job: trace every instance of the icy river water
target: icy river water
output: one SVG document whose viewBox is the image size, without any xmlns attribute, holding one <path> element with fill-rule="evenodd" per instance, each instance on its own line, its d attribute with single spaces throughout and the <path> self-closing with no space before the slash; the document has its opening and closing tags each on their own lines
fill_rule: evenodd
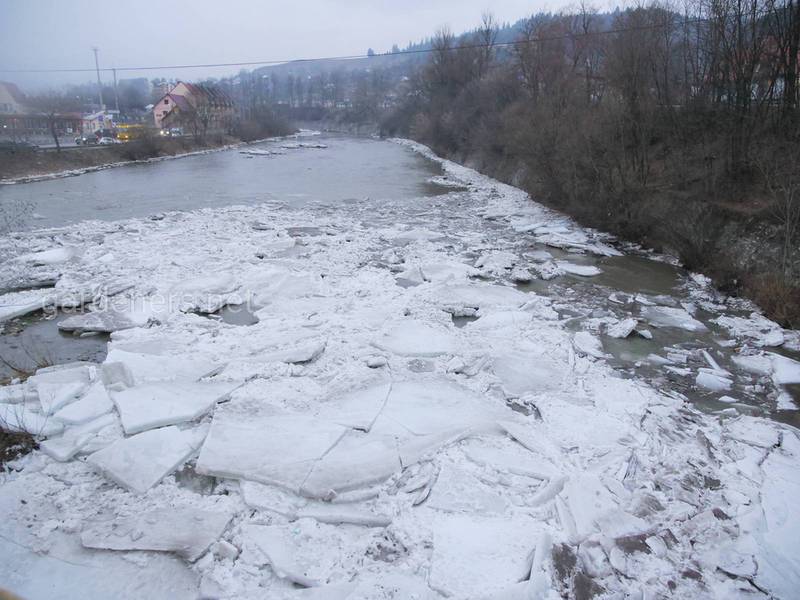
<svg viewBox="0 0 800 600">
<path fill-rule="evenodd" d="M 600 597 L 790 598 L 800 584 L 800 526 L 794 511 L 800 490 L 799 335 L 764 318 L 753 304 L 717 293 L 708 279 L 538 205 L 522 191 L 440 158 L 415 142 L 307 134 L 216 152 L 0 188 L 0 202 L 29 207 L 25 224 L 0 240 L 0 425 L 38 433 L 41 446 L 0 473 L 0 585 L 26 598 L 246 598 L 367 600 Z M 13 367 L 35 374 L 18 381 Z"/>
<path fill-rule="evenodd" d="M 569 326 L 579 330 L 587 317 L 596 329 L 606 318 L 637 317 L 652 303 L 673 308 L 687 302 L 699 310 L 698 320 L 709 329 L 700 332 L 673 327 L 658 329 L 650 340 L 636 335 L 621 339 L 606 336 L 602 342 L 614 365 L 629 376 L 643 376 L 685 394 L 704 408 L 717 411 L 726 407 L 716 399 L 721 395 L 729 402 L 733 395 L 695 386 L 694 373 L 687 370 L 692 362 L 701 367 L 709 366 L 697 351 L 713 349 L 720 366 L 734 372 L 740 369 L 730 361 L 734 344 L 726 346 L 729 332 L 712 320 L 720 315 L 708 313 L 695 305 L 687 287 L 689 273 L 670 264 L 638 255 L 599 257 L 577 250 L 555 248 L 520 232 L 509 239 L 508 232 L 465 210 L 433 212 L 429 203 L 421 204 L 414 199 L 445 196 L 454 186 L 438 184 L 435 178 L 443 173 L 439 165 L 402 146 L 369 138 L 317 136 L 298 143 L 323 144 L 326 148 L 293 148 L 298 142 L 282 140 L 150 164 L 138 164 L 52 180 L 11 186 L 0 186 L 0 201 L 27 205 L 23 228 L 60 227 L 89 219 L 116 220 L 157 215 L 164 212 L 241 205 L 274 204 L 282 211 L 315 206 L 322 212 L 381 204 L 388 200 L 404 204 L 403 216 L 409 224 L 427 228 L 443 226 L 457 235 L 460 228 L 479 228 L 485 238 L 484 248 L 530 255 L 546 251 L 550 258 L 599 269 L 600 273 L 590 276 L 567 272 L 553 279 L 511 283 L 561 302 L 561 314 L 575 317 Z M 44 346 L 47 359 L 54 362 L 102 358 L 107 337 L 75 339 L 70 333 L 58 332 L 56 325 L 64 316 L 43 322 L 34 314 L 0 338 L 0 355 L 15 365 L 27 365 Z M 754 385 L 746 374 L 738 386 L 740 410 L 763 412 L 798 425 L 797 410 L 780 410 L 765 400 L 768 390 Z M 512 263 L 482 273 L 483 278 L 508 283 Z M 665 372 L 665 364 L 653 358 L 670 347 L 678 363 Z M 386 226 L 395 219 L 378 214 L 364 217 L 370 227 Z M 474 262 L 480 254 L 464 245 L 461 249 L 465 262 Z M 747 316 L 750 306 L 734 307 L 725 314 Z M 248 318 L 233 310 L 228 317 L 235 322 L 247 322 Z M 783 389 L 798 401 L 798 389 L 793 383 Z M 776 351 L 798 359 L 798 352 L 780 347 Z M 0 375 L 11 375 L 8 365 L 0 365 Z"/>
</svg>

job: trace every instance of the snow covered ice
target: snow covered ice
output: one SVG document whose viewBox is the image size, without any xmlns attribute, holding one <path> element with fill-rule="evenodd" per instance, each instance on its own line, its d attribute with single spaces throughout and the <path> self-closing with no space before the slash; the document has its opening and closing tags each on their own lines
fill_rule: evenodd
<svg viewBox="0 0 800 600">
<path fill-rule="evenodd" d="M 749 396 L 771 404 L 800 379 L 800 364 L 786 352 L 794 336 L 754 313 L 706 313 L 658 292 L 600 289 L 587 299 L 571 286 L 601 285 L 620 253 L 609 239 L 531 201 L 523 192 L 443 160 L 449 192 L 432 198 L 356 200 L 344 210 L 328 205 L 226 207 L 114 223 L 89 222 L 47 232 L 48 248 L 35 232 L 18 236 L 0 275 L 55 277 L 52 303 L 93 290 L 87 310 L 59 322 L 62 330 L 110 333 L 107 358 L 99 366 L 82 363 L 41 370 L 28 380 L 0 389 L 0 419 L 10 429 L 32 431 L 41 445 L 0 476 L 0 582 L 26 597 L 113 598 L 313 598 L 357 600 L 579 597 L 587 588 L 598 597 L 791 598 L 800 585 L 800 549 L 795 506 L 800 487 L 800 440 L 796 428 L 741 409 Z M 0 316 L 52 297 L 51 288 L 0 300 Z M 662 378 L 657 386 L 635 371 L 611 368 L 621 348 Z M 702 410 L 677 390 L 708 395 L 725 408 Z M 228 321 L 222 313 L 243 307 L 255 316 L 245 325 Z M 697 306 L 711 306 L 703 287 L 690 283 Z M 428 148 L 399 142 L 435 160 Z M 301 141 L 286 152 L 319 147 Z M 126 282 L 113 290 L 99 283 Z"/>
</svg>

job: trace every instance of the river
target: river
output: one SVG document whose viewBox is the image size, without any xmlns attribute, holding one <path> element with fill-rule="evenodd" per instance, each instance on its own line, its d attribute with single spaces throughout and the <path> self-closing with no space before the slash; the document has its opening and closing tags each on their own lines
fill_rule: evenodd
<svg viewBox="0 0 800 600">
<path fill-rule="evenodd" d="M 0 581 L 20 596 L 101 598 L 300 597 L 297 586 L 321 586 L 318 597 L 505 597 L 571 595 L 568 579 L 588 591 L 624 597 L 635 581 L 647 597 L 754 597 L 759 589 L 787 599 L 797 586 L 797 520 L 792 518 L 800 483 L 797 422 L 797 336 L 760 317 L 746 301 L 722 297 L 705 278 L 577 224 L 531 201 L 525 194 L 403 140 L 310 136 L 0 189 L 1 201 L 34 206 L 26 228 L 0 237 L 1 310 L 7 315 L 45 303 L 62 309 L 8 320 L 0 337 L 0 358 L 22 368 L 88 360 L 41 372 L 21 384 L 0 387 L 2 418 L 13 427 L 48 437 L 0 479 Z M 66 315 L 69 304 L 90 309 Z"/>
<path fill-rule="evenodd" d="M 77 176 L 24 184 L 0 186 L 0 202 L 28 205 L 24 229 L 65 226 L 89 219 L 110 221 L 151 216 L 166 212 L 241 205 L 250 206 L 266 203 L 285 210 L 314 208 L 324 214 L 341 210 L 354 210 L 365 216 L 365 225 L 372 228 L 401 223 L 450 233 L 465 262 L 475 261 L 481 254 L 458 238 L 480 239 L 480 250 L 511 252 L 523 258 L 547 251 L 553 260 L 600 268 L 601 274 L 591 277 L 566 273 L 554 279 L 515 284 L 518 288 L 551 298 L 570 329 L 597 328 L 605 319 L 640 318 L 647 304 L 633 301 L 622 304 L 610 299 L 616 293 L 654 297 L 657 305 L 696 307 L 687 290 L 688 273 L 668 263 L 635 254 L 617 257 L 602 257 L 546 246 L 480 217 L 470 209 L 467 190 L 430 181 L 443 173 L 439 165 L 400 145 L 368 138 L 328 135 L 271 141 L 244 147 L 152 163 L 118 167 Z M 683 394 L 708 411 L 730 409 L 731 405 L 718 399 L 738 400 L 737 410 L 765 414 L 796 424 L 798 420 L 794 410 L 777 410 L 761 388 L 730 359 L 735 349 L 728 332 L 713 321 L 718 315 L 697 309 L 696 317 L 709 329 L 700 333 L 677 328 L 651 328 L 652 340 L 635 335 L 624 339 L 602 338 L 610 362 L 626 377 L 640 377 Z M 36 355 L 46 355 L 48 362 L 103 358 L 107 335 L 78 338 L 58 331 L 55 324 L 64 317 L 46 320 L 31 315 L 10 326 L 0 338 L 0 356 L 13 365 L 31 365 Z M 696 386 L 695 369 L 708 366 L 701 351 L 710 351 L 721 368 L 736 374 L 732 388 L 723 393 Z M 654 358 L 667 352 L 686 354 L 686 359 L 668 369 Z M 509 283 L 509 272 L 502 269 L 482 275 L 487 279 Z M 454 206 L 448 193 L 466 195 L 466 201 Z M 725 314 L 745 317 L 747 310 L 728 310 Z M 8 365 L 0 365 L 0 375 L 12 374 Z M 779 348 L 775 350 L 797 359 L 797 353 Z M 796 385 L 785 388 L 797 401 Z"/>
</svg>

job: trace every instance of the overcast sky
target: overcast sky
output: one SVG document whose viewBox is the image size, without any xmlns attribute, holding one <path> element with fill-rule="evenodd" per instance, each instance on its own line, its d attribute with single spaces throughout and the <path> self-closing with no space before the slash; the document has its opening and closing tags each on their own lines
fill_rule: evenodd
<svg viewBox="0 0 800 600">
<path fill-rule="evenodd" d="M 140 66 L 275 60 L 364 53 L 370 46 L 379 52 L 425 38 L 445 24 L 457 33 L 477 26 L 483 11 L 490 9 L 498 21 L 513 21 L 537 11 L 559 9 L 564 0 L 169 0 L 162 2 L 134 2 L 111 0 L 0 0 L 0 69 L 93 68 L 92 46 L 99 46 L 101 67 Z M 94 79 L 93 73 L 36 75 L 0 72 L 0 79 L 14 81 L 26 91 L 70 82 L 77 83 Z M 238 68 L 229 69 L 119 73 L 117 77 L 158 76 L 192 79 L 236 73 Z M 110 81 L 110 73 L 102 76 Z"/>
</svg>

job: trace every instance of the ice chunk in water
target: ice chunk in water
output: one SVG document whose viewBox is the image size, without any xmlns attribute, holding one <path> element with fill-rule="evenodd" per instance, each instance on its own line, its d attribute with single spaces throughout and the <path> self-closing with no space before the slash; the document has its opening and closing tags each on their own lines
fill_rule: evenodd
<svg viewBox="0 0 800 600">
<path fill-rule="evenodd" d="M 584 277 L 589 277 L 598 275 L 602 273 L 602 270 L 597 267 L 589 265 L 580 265 L 564 261 L 556 261 L 556 264 L 559 269 L 567 273 Z"/>
<path fill-rule="evenodd" d="M 182 431 L 173 426 L 147 431 L 128 438 L 119 440 L 89 456 L 87 462 L 111 480 L 137 494 L 143 494 L 186 461 L 199 447 L 205 435 L 207 428 L 203 427 Z"/>
<path fill-rule="evenodd" d="M 604 353 L 602 343 L 599 338 L 588 332 L 584 331 L 579 331 L 574 334 L 573 341 L 575 348 L 579 353 L 597 358 L 601 358 L 604 357 Z"/>
<path fill-rule="evenodd" d="M 189 561 L 195 561 L 221 536 L 231 519 L 230 514 L 202 510 L 194 507 L 176 508 L 169 507 L 106 521 L 98 521 L 90 523 L 85 527 L 81 535 L 81 543 L 88 548 L 115 550 L 148 550 L 174 552 Z"/>
<path fill-rule="evenodd" d="M 63 331 L 109 333 L 146 325 L 154 313 L 148 309 L 123 311 L 113 308 L 73 315 L 58 323 L 58 328 Z"/>
<path fill-rule="evenodd" d="M 701 368 L 696 378 L 696 384 L 701 387 L 715 391 L 724 391 L 730 389 L 733 383 L 731 379 L 727 376 L 727 372 L 711 369 Z"/>
<path fill-rule="evenodd" d="M 675 307 L 655 306 L 647 306 L 642 310 L 642 314 L 649 323 L 655 327 L 667 327 L 684 329 L 688 331 L 699 332 L 707 331 L 707 327 L 701 322 L 695 319 L 684 309 Z"/>
<path fill-rule="evenodd" d="M 38 290 L 28 290 L 0 295 L 0 322 L 8 320 L 40 310 L 52 305 L 55 299 L 55 296 L 52 289 L 42 289 Z"/>
<path fill-rule="evenodd" d="M 794 360 L 784 356 L 774 353 L 768 353 L 772 360 L 773 366 L 773 379 L 778 385 L 783 385 L 800 383 L 800 362 Z"/>
<path fill-rule="evenodd" d="M 606 335 L 615 338 L 623 339 L 628 337 L 634 330 L 637 324 L 636 319 L 628 318 L 609 326 L 606 330 Z"/>
<path fill-rule="evenodd" d="M 203 382 L 164 382 L 143 385 L 117 392 L 112 392 L 112 398 L 119 412 L 125 432 L 129 435 L 150 429 L 194 420 L 210 410 L 212 406 L 231 392 L 234 386 L 229 383 Z"/>
</svg>

